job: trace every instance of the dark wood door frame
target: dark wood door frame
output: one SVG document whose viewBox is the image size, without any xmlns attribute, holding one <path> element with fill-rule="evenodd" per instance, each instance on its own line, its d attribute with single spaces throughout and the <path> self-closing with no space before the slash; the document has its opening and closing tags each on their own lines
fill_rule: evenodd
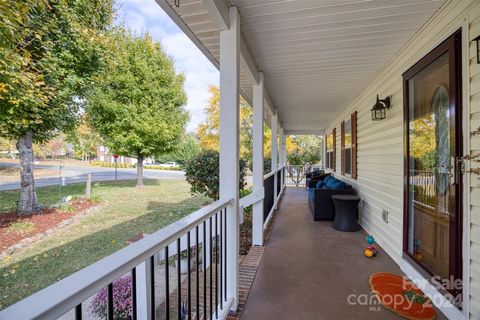
<svg viewBox="0 0 480 320">
<path fill-rule="evenodd" d="M 408 135 L 409 129 L 409 95 L 408 81 L 417 74 L 445 53 L 449 51 L 450 84 L 453 88 L 450 98 L 450 105 L 454 104 L 456 108 L 451 108 L 454 112 L 455 130 L 451 131 L 456 137 L 452 140 L 456 143 L 455 152 L 456 165 L 455 171 L 457 174 L 455 188 L 455 193 L 456 201 L 453 216 L 450 220 L 450 253 L 456 253 L 449 255 L 449 263 L 450 275 L 458 279 L 463 279 L 462 249 L 463 229 L 463 180 L 460 171 L 461 162 L 459 160 L 463 153 L 462 114 L 462 70 L 461 37 L 461 28 L 431 51 L 403 74 L 404 126 L 404 200 L 403 204 L 404 208 L 403 247 L 403 253 L 407 256 L 409 261 L 413 261 L 412 266 L 417 269 L 421 269 L 429 275 L 434 276 L 426 267 L 420 264 L 416 263 L 412 256 L 408 251 L 409 227 L 409 177 L 409 139 Z M 449 290 L 449 292 L 455 295 L 461 293 L 454 290 Z"/>
</svg>

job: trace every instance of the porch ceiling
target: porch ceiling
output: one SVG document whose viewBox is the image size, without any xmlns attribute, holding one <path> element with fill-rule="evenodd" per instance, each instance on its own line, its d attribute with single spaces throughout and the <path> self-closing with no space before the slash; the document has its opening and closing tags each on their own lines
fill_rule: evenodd
<svg viewBox="0 0 480 320">
<path fill-rule="evenodd" d="M 259 69 L 264 72 L 266 85 L 286 131 L 310 131 L 321 130 L 373 79 L 375 75 L 395 54 L 428 20 L 447 0 L 239 0 L 180 0 L 180 7 L 176 8 L 171 0 L 156 0 L 218 68 L 219 60 L 219 30 L 203 2 L 212 1 L 217 3 L 227 1 L 227 5 L 238 6 L 241 18 L 242 35 Z M 245 70 L 241 70 L 241 89 L 244 96 L 251 102 L 252 84 Z"/>
</svg>

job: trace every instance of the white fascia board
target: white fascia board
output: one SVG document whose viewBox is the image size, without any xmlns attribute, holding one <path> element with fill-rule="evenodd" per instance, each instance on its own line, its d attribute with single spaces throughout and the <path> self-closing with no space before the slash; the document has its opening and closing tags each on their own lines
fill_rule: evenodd
<svg viewBox="0 0 480 320">
<path fill-rule="evenodd" d="M 202 0 L 208 12 L 208 13 L 219 29 L 221 31 L 227 30 L 230 24 L 229 20 L 228 11 L 228 3 L 224 0 Z M 240 60 L 242 68 L 245 70 L 252 84 L 258 84 L 259 78 L 257 65 L 246 44 L 242 36 L 240 42 Z"/>
<path fill-rule="evenodd" d="M 175 23 L 187 36 L 197 47 L 207 58 L 218 70 L 219 68 L 219 62 L 202 43 L 178 15 L 174 9 L 170 5 L 166 0 L 155 0 L 156 2 L 163 10 Z"/>
<path fill-rule="evenodd" d="M 157 3 L 164 11 L 198 48 L 217 69 L 220 70 L 220 63 L 209 51 L 196 36 L 179 16 L 175 10 L 170 5 L 167 0 L 155 0 Z M 216 23 L 219 30 L 223 30 L 228 29 L 229 23 L 228 5 L 225 0 L 203 0 L 203 1 L 211 17 Z M 242 67 L 246 72 L 253 84 L 258 84 L 259 78 L 257 65 L 242 36 L 240 39 L 240 60 Z M 268 91 L 268 87 L 265 87 L 265 98 L 269 111 L 273 114 L 275 114 L 275 105 Z M 241 91 L 242 96 L 252 105 L 252 102 L 250 98 Z M 266 115 L 267 120 L 270 118 Z"/>
</svg>

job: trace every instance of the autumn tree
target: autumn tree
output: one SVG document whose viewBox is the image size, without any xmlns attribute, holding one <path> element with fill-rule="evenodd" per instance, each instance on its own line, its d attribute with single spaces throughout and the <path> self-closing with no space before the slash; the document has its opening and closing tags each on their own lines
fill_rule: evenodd
<svg viewBox="0 0 480 320">
<path fill-rule="evenodd" d="M 218 87 L 212 86 L 209 88 L 210 96 L 204 111 L 206 115 L 206 119 L 197 127 L 197 133 L 202 149 L 219 151 L 220 104 L 220 92 Z M 322 148 L 323 142 L 321 137 L 313 136 L 289 136 L 286 139 L 287 157 L 289 164 L 315 164 L 321 161 Z M 252 152 L 253 130 L 253 111 L 250 105 L 240 96 L 240 157 L 246 161 L 250 168 L 253 156 Z M 265 172 L 271 171 L 271 130 L 266 123 L 264 126 L 264 155 L 265 161 L 264 168 Z"/>
<path fill-rule="evenodd" d="M 204 111 L 206 118 L 197 128 L 197 135 L 202 149 L 219 151 L 220 135 L 219 136 L 220 120 L 220 91 L 218 87 L 214 86 L 209 87 L 210 96 Z M 253 109 L 244 98 L 240 96 L 240 157 L 246 161 L 247 165 L 251 166 L 253 154 L 252 155 L 253 129 Z M 266 137 L 265 142 L 265 151 L 267 155 L 270 149 L 270 142 L 269 138 L 271 135 L 267 126 L 265 132 Z"/>
<path fill-rule="evenodd" d="M 34 142 L 41 143 L 47 141 L 59 132 L 71 129 L 75 124 L 80 103 L 93 84 L 92 78 L 102 65 L 102 58 L 104 51 L 101 45 L 104 33 L 111 23 L 113 14 L 113 0 L 64 0 L 60 1 L 46 0 L 23 0 L 21 1 L 0 1 L 0 95 L 0 135 L 15 141 L 19 152 L 21 187 L 19 209 L 20 213 L 32 213 L 37 207 L 34 183 L 33 166 L 34 154 L 32 146 Z"/>
<path fill-rule="evenodd" d="M 36 158 L 42 158 L 44 159 L 49 158 L 53 159 L 65 156 L 67 153 L 67 146 L 65 136 L 62 132 L 53 138 L 45 142 L 41 143 L 37 143 L 33 144 L 33 148 Z"/>
<path fill-rule="evenodd" d="M 436 126 L 434 117 L 434 113 L 418 118 L 410 122 L 409 131 L 410 129 L 410 154 L 416 161 L 414 162 L 416 169 L 432 171 L 432 173 L 437 166 L 437 155 L 436 151 L 437 147 L 435 129 L 436 131 Z"/>
<path fill-rule="evenodd" d="M 180 143 L 189 114 L 183 109 L 186 103 L 186 95 L 183 88 L 184 80 L 184 74 L 176 74 L 173 62 L 166 54 L 160 45 L 147 34 L 135 36 L 120 28 L 112 38 L 110 50 L 109 68 L 104 70 L 99 76 L 98 85 L 88 101 L 88 111 L 90 125 L 99 132 L 105 143 L 112 152 L 137 159 L 137 187 L 143 186 L 143 163 L 146 157 L 158 156 L 174 151 Z"/>
<path fill-rule="evenodd" d="M 0 157 L 7 156 L 11 158 L 14 158 L 15 151 L 16 149 L 15 142 L 11 140 L 1 137 L 0 138 Z"/>
<path fill-rule="evenodd" d="M 96 154 L 96 147 L 101 144 L 101 139 L 99 134 L 89 126 L 87 119 L 87 115 L 85 113 L 81 118 L 78 125 L 74 131 L 70 132 L 67 136 L 67 141 L 72 143 L 75 154 L 75 156 L 80 158 L 84 161 L 87 161 L 93 158 Z"/>
<path fill-rule="evenodd" d="M 199 138 L 199 142 L 202 149 L 209 150 L 214 150 L 218 151 L 219 147 L 220 111 L 220 91 L 218 87 L 214 86 L 210 86 L 208 89 L 210 96 L 204 109 L 204 111 L 206 118 L 203 122 L 198 125 L 197 130 L 197 135 Z"/>
</svg>

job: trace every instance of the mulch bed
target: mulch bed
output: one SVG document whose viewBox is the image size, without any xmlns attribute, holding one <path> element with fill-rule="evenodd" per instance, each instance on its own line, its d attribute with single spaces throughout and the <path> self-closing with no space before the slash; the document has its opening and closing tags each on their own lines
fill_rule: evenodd
<svg viewBox="0 0 480 320">
<path fill-rule="evenodd" d="M 63 211 L 59 208 L 48 208 L 42 209 L 39 213 L 31 215 L 20 215 L 14 212 L 8 213 L 0 213 L 0 252 L 6 249 L 22 240 L 36 235 L 45 231 L 53 228 L 60 224 L 61 222 L 74 216 L 97 204 L 87 199 L 77 199 L 72 201 L 68 204 L 75 210 L 72 212 L 67 212 Z M 33 223 L 35 226 L 33 229 L 23 233 L 19 232 L 14 232 L 8 228 L 15 222 Z"/>
</svg>

